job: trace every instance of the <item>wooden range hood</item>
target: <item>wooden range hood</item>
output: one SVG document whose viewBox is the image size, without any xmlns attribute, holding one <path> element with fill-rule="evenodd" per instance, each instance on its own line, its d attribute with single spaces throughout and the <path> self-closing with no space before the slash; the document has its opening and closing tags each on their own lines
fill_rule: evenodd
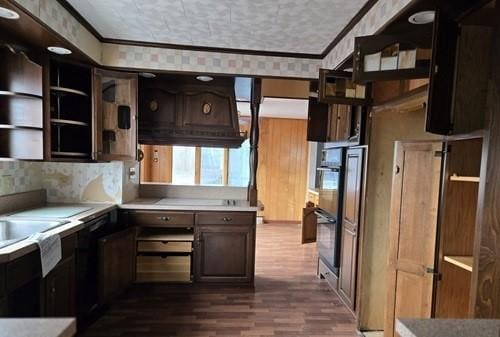
<svg viewBox="0 0 500 337">
<path fill-rule="evenodd" d="M 230 77 L 214 77 L 210 82 L 201 82 L 193 76 L 181 75 L 160 75 L 155 78 L 141 78 L 139 82 L 139 143 L 151 145 L 174 145 L 235 148 L 240 146 L 247 137 L 246 133 L 240 133 L 234 86 L 235 80 Z"/>
</svg>

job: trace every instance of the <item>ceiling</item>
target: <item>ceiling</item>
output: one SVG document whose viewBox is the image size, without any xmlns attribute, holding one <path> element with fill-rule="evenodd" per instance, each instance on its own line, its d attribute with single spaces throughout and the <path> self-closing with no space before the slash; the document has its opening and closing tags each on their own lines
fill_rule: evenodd
<svg viewBox="0 0 500 337">
<path fill-rule="evenodd" d="M 147 0 L 65 0 L 105 39 L 116 39 L 140 42 L 174 44 L 188 46 L 259 51 L 310 54 L 321 54 L 363 6 L 368 0 Z"/>
</svg>

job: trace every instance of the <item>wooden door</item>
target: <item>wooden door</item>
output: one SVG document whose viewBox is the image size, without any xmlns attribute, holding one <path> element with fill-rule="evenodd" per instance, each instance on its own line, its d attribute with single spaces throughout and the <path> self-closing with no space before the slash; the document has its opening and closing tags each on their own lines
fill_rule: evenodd
<svg viewBox="0 0 500 337">
<path fill-rule="evenodd" d="M 45 280 L 45 306 L 44 317 L 66 317 L 75 316 L 76 308 L 76 298 L 75 287 L 76 283 L 75 262 L 74 255 L 72 255 L 59 263 L 47 276 Z"/>
<path fill-rule="evenodd" d="M 391 337 L 395 335 L 394 329 L 395 319 L 400 317 L 411 318 L 430 318 L 432 313 L 436 241 L 437 218 L 441 169 L 441 157 L 442 143 L 403 143 L 397 142 L 392 187 L 390 228 L 389 233 L 389 250 L 386 305 L 385 337 Z"/>
<path fill-rule="evenodd" d="M 360 148 L 356 149 L 350 149 L 347 151 L 343 209 L 341 244 L 340 269 L 339 282 L 338 290 L 345 303 L 353 310 L 355 311 L 356 279 L 358 241 L 358 235 L 360 223 L 360 217 L 363 177 L 363 149 Z"/>
<path fill-rule="evenodd" d="M 253 281 L 254 263 L 254 241 L 255 234 L 252 226 L 240 225 L 202 225 L 195 228 L 195 280 L 199 282 L 242 282 L 247 283 Z"/>
<path fill-rule="evenodd" d="M 426 120 L 426 131 L 433 133 L 447 135 L 453 130 L 452 119 L 452 102 L 455 77 L 455 64 L 457 43 L 457 39 L 459 32 L 458 24 L 453 20 L 447 16 L 443 10 L 437 10 L 434 25 L 432 52 L 432 57 L 429 88 L 429 95 Z"/>
<path fill-rule="evenodd" d="M 137 74 L 108 71 L 96 69 L 94 73 L 94 159 L 107 161 L 112 160 L 135 160 L 137 155 L 137 99 L 138 83 Z"/>
<path fill-rule="evenodd" d="M 317 217 L 315 213 L 316 207 L 307 207 L 303 209 L 302 226 L 302 233 L 301 242 L 302 244 L 316 242 L 317 226 Z"/>
<path fill-rule="evenodd" d="M 136 228 L 132 227 L 110 235 L 99 240 L 99 252 L 98 259 L 99 263 L 98 282 L 98 293 L 100 305 L 108 303 L 113 298 L 121 293 L 135 281 L 136 263 Z"/>
</svg>

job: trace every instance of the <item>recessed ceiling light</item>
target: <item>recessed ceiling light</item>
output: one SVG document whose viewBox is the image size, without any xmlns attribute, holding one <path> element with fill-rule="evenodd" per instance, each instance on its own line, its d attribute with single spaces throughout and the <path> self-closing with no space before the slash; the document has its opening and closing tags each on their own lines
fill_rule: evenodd
<svg viewBox="0 0 500 337">
<path fill-rule="evenodd" d="M 204 75 L 200 75 L 195 78 L 198 80 L 204 82 L 209 82 L 213 80 L 213 77 Z"/>
<path fill-rule="evenodd" d="M 0 18 L 15 20 L 15 19 L 19 19 L 20 17 L 18 13 L 12 10 L 2 7 L 0 7 Z"/>
<path fill-rule="evenodd" d="M 47 49 L 51 52 L 52 52 L 59 55 L 68 55 L 72 53 L 72 51 L 66 48 L 62 47 L 53 46 L 49 46 Z"/>
<path fill-rule="evenodd" d="M 408 18 L 408 21 L 413 24 L 426 24 L 431 23 L 434 21 L 435 17 L 435 11 L 429 10 L 431 11 L 424 11 L 418 12 L 412 15 Z"/>
<path fill-rule="evenodd" d="M 143 77 L 144 78 L 155 78 L 156 76 L 155 74 L 148 72 L 142 72 L 138 74 L 140 75 L 139 76 Z"/>
</svg>

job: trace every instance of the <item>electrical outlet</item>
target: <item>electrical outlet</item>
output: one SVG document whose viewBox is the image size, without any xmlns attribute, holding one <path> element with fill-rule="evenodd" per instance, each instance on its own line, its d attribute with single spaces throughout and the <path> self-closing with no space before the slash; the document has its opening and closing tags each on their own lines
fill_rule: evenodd
<svg viewBox="0 0 500 337">
<path fill-rule="evenodd" d="M 10 175 L 5 175 L 1 177 L 0 182 L 0 190 L 2 193 L 3 194 L 9 194 L 14 193 L 14 177 Z"/>
</svg>

